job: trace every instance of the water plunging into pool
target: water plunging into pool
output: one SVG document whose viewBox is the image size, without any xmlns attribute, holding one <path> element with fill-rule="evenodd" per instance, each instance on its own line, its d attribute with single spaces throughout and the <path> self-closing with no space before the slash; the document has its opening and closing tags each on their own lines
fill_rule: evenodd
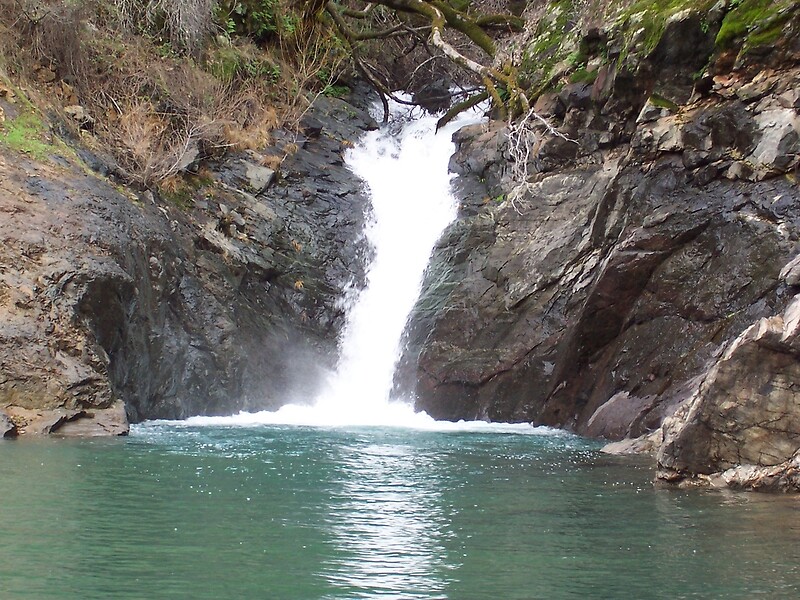
<svg viewBox="0 0 800 600">
<path fill-rule="evenodd" d="M 401 351 L 401 339 L 407 319 L 419 295 L 423 276 L 434 245 L 443 231 L 456 218 L 457 202 L 451 191 L 452 174 L 448 172 L 449 160 L 455 149 L 451 137 L 459 127 L 482 120 L 478 112 L 467 113 L 436 132 L 437 117 L 432 115 L 409 117 L 407 107 L 393 103 L 390 124 L 368 133 L 345 156 L 346 163 L 367 185 L 372 207 L 365 234 L 372 249 L 372 259 L 367 268 L 366 287 L 352 296 L 340 344 L 340 358 L 336 371 L 331 374 L 318 397 L 309 404 L 307 400 L 288 404 L 275 412 L 243 413 L 229 417 L 198 417 L 188 420 L 193 425 L 233 425 L 278 424 L 334 426 L 399 426 L 426 429 L 498 429 L 530 432 L 534 429 L 526 425 L 491 425 L 486 423 L 454 424 L 437 422 L 424 413 L 415 413 L 410 399 L 391 397 L 394 370 Z"/>
</svg>

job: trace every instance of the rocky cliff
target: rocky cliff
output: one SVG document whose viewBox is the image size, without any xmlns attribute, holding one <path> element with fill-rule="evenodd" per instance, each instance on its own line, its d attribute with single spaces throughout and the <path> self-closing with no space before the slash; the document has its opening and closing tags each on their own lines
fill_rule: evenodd
<svg viewBox="0 0 800 600">
<path fill-rule="evenodd" d="M 563 18 L 563 3 L 550 3 L 551 12 L 529 10 L 529 31 L 515 42 L 543 83 L 527 129 L 496 122 L 460 131 L 451 167 L 457 174 L 462 213 L 438 246 L 410 326 L 396 385 L 417 394 L 417 406 L 438 418 L 530 421 L 624 442 L 609 450 L 658 452 L 659 478 L 670 482 L 710 481 L 731 486 L 799 489 L 797 450 L 800 446 L 800 375 L 797 350 L 797 262 L 800 234 L 800 192 L 797 181 L 800 146 L 800 41 L 796 3 L 767 3 L 773 11 L 729 39 L 742 3 L 721 2 L 709 7 L 670 4 L 659 25 L 641 1 L 616 19 L 600 23 L 584 13 Z M 561 26 L 565 40 L 552 37 Z"/>
<path fill-rule="evenodd" d="M 288 400 L 312 397 L 323 371 L 334 364 L 338 331 L 342 323 L 341 297 L 347 285 L 362 280 L 365 248 L 361 240 L 366 203 L 358 182 L 344 166 L 340 153 L 366 129 L 376 126 L 368 115 L 342 101 L 322 97 L 301 123 L 301 135 L 275 132 L 273 146 L 212 162 L 187 179 L 191 186 L 170 197 L 131 191 L 92 171 L 108 172 L 101 160 L 80 150 L 78 155 L 67 149 L 26 158 L 6 148 L 0 154 L 0 435 L 30 432 L 69 434 L 118 434 L 127 432 L 128 421 L 273 408 Z M 8 95 L 0 99 L 5 117 L 12 120 L 21 107 Z M 265 167 L 274 156 L 285 157 L 278 170 Z"/>
</svg>

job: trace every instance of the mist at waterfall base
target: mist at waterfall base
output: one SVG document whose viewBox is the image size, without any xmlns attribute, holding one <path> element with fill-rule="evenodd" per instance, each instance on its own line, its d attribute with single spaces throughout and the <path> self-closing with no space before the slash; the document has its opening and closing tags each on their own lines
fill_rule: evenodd
<svg viewBox="0 0 800 600">
<path fill-rule="evenodd" d="M 276 411 L 244 412 L 229 417 L 192 417 L 185 422 L 195 426 L 245 426 L 272 425 L 401 427 L 430 430 L 492 430 L 500 432 L 545 433 L 547 428 L 535 429 L 526 424 L 454 423 L 436 421 L 423 412 L 415 413 L 410 398 L 391 398 L 394 369 L 399 356 L 402 334 L 408 317 L 418 297 L 425 270 L 434 246 L 443 231 L 457 216 L 457 202 L 451 191 L 452 176 L 448 172 L 449 160 L 455 149 L 451 134 L 461 127 L 482 120 L 480 110 L 469 111 L 436 132 L 437 117 L 429 114 L 413 115 L 407 106 L 392 102 L 390 124 L 368 133 L 344 156 L 348 167 L 367 184 L 372 210 L 365 233 L 374 255 L 367 269 L 365 289 L 350 295 L 347 319 L 341 338 L 339 363 L 316 399 L 295 399 Z"/>
</svg>

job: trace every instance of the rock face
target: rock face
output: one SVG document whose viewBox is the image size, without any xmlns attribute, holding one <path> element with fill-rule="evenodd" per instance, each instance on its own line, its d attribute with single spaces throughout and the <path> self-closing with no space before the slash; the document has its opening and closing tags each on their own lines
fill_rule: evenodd
<svg viewBox="0 0 800 600">
<path fill-rule="evenodd" d="M 4 412 L 0 412 L 0 438 L 11 438 L 15 437 L 18 433 L 16 426 L 11 420 Z"/>
<path fill-rule="evenodd" d="M 761 470 L 774 487 L 796 487 L 800 424 L 800 373 L 795 339 L 800 216 L 800 192 L 796 181 L 800 147 L 800 123 L 796 102 L 800 76 L 795 64 L 770 70 L 761 65 L 746 65 L 706 79 L 692 89 L 691 77 L 666 76 L 694 68 L 698 57 L 687 51 L 665 61 L 657 49 L 635 79 L 603 67 L 593 84 L 577 83 L 539 99 L 537 106 L 566 137 L 557 137 L 540 127 L 527 161 L 516 151 L 503 123 L 474 126 L 457 133 L 458 151 L 451 164 L 462 202 L 460 219 L 448 230 L 435 251 L 422 294 L 407 329 L 407 348 L 396 379 L 397 387 L 416 394 L 417 406 L 438 418 L 525 421 L 569 428 L 582 434 L 614 440 L 641 438 L 616 449 L 646 451 L 659 448 L 660 477 L 671 481 L 720 472 L 748 463 Z M 756 487 L 754 470 L 726 475 L 731 486 Z"/>
<path fill-rule="evenodd" d="M 369 117 L 341 101 L 322 99 L 307 118 L 306 136 L 276 135 L 275 147 L 260 153 L 235 155 L 197 175 L 195 188 L 171 201 L 146 193 L 137 198 L 72 165 L 36 162 L 0 153 L 0 407 L 21 432 L 43 431 L 64 434 L 127 433 L 126 409 L 130 421 L 275 407 L 289 400 L 312 397 L 322 373 L 335 360 L 336 340 L 343 316 L 340 301 L 344 285 L 363 279 L 363 248 L 360 240 L 366 205 L 360 184 L 345 168 L 340 153 L 360 132 L 375 125 Z M 274 170 L 263 165 L 278 156 L 281 179 Z"/>
<path fill-rule="evenodd" d="M 722 479 L 726 485 L 745 488 L 771 488 L 800 490 L 800 342 L 800 295 L 797 295 L 782 315 L 762 319 L 750 327 L 731 343 L 725 353 L 704 376 L 696 391 L 663 425 L 664 440 L 658 455 L 658 478 L 665 481 L 706 480 L 713 483 Z M 741 468 L 742 464 L 763 466 L 768 469 Z"/>
</svg>

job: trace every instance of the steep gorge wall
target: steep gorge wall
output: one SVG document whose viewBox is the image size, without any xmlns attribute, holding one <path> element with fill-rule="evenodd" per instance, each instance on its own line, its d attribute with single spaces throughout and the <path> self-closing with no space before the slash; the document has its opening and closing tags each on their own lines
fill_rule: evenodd
<svg viewBox="0 0 800 600">
<path fill-rule="evenodd" d="M 341 300 L 345 285 L 362 280 L 365 247 L 361 240 L 366 203 L 360 184 L 344 166 L 341 154 L 362 131 L 376 126 L 369 116 L 343 101 L 322 98 L 304 119 L 302 136 L 275 133 L 275 147 L 229 156 L 206 167 L 189 197 L 170 201 L 147 192 L 136 195 L 90 172 L 79 161 L 60 159 L 31 160 L 5 150 L 0 160 L 0 433 L 118 434 L 127 432 L 128 421 L 274 408 L 290 400 L 311 398 L 325 369 L 335 364 L 337 337 L 343 319 Z M 278 174 L 262 164 L 264 157 L 287 152 Z"/>
<path fill-rule="evenodd" d="M 457 134 L 459 149 L 452 162 L 462 199 L 461 215 L 438 246 L 407 334 L 408 343 L 396 384 L 417 394 L 417 406 L 438 418 L 532 421 L 611 440 L 639 438 L 622 449 L 659 450 L 660 478 L 673 482 L 702 480 L 745 463 L 772 470 L 768 484 L 740 483 L 745 487 L 798 487 L 797 451 L 800 446 L 800 396 L 793 301 L 800 290 L 794 269 L 786 267 L 800 251 L 800 193 L 797 182 L 800 147 L 800 55 L 796 6 L 770 51 L 713 50 L 724 13 L 687 11 L 671 16 L 653 49 L 644 56 L 606 60 L 624 47 L 613 42 L 624 35 L 592 26 L 583 31 L 580 46 L 597 52 L 593 76 L 540 96 L 535 109 L 570 139 L 554 136 L 542 127 L 525 167 L 530 175 L 522 187 L 512 178 L 521 171 L 504 122 L 474 127 Z M 731 475 L 724 484 L 737 486 L 744 476 Z"/>
</svg>

